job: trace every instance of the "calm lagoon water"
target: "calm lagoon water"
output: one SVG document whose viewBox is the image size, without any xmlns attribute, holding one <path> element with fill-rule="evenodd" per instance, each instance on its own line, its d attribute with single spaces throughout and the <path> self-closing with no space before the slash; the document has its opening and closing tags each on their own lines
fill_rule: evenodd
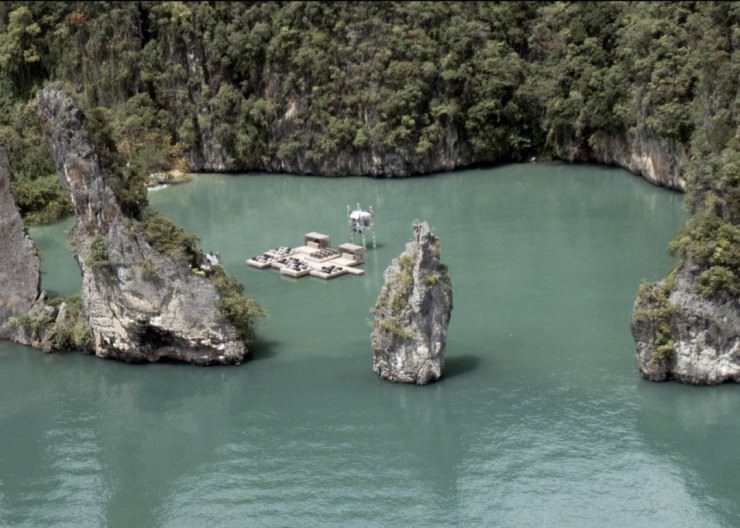
<svg viewBox="0 0 740 528">
<path fill-rule="evenodd" d="M 621 170 L 589 166 L 524 164 L 401 180 L 333 179 L 257 174 L 237 176 L 202 175 L 190 183 L 150 193 L 151 204 L 200 236 L 204 250 L 220 251 L 225 266 L 267 310 L 253 359 L 241 366 L 201 368 L 174 364 L 134 366 L 73 354 L 48 355 L 6 343 L 0 343 L 0 526 L 111 527 L 291 526 L 740 527 L 739 386 L 704 388 L 644 382 L 637 373 L 629 327 L 631 306 L 639 281 L 662 278 L 673 262 L 664 249 L 684 221 L 681 195 L 651 186 Z M 449 331 L 446 379 L 425 387 L 393 385 L 372 374 L 368 312 L 381 287 L 383 271 L 410 238 L 413 219 L 426 219 L 442 241 L 442 260 L 450 266 L 455 305 Z M 291 279 L 245 266 L 244 259 L 276 245 L 298 245 L 307 231 L 327 232 L 335 245 L 348 240 L 345 205 L 359 202 L 376 209 L 378 249 L 369 251 L 365 275 L 324 282 L 315 278 Z M 70 221 L 31 231 L 42 252 L 45 288 L 62 295 L 79 289 L 79 273 L 62 237 Z"/>
</svg>

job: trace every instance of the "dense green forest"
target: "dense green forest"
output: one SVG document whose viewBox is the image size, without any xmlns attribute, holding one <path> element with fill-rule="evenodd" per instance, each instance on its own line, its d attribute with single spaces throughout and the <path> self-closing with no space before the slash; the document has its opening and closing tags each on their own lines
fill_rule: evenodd
<svg viewBox="0 0 740 528">
<path fill-rule="evenodd" d="M 740 161 L 737 111 L 740 70 L 740 6 L 731 2 L 259 2 L 5 2 L 0 5 L 0 142 L 9 150 L 15 197 L 27 221 L 43 223 L 70 212 L 53 172 L 36 117 L 34 95 L 48 81 L 62 82 L 78 99 L 105 140 L 104 148 L 126 159 L 122 190 L 138 197 L 147 174 L 176 167 L 185 170 L 279 170 L 297 173 L 399 175 L 526 159 L 531 157 L 589 161 L 611 139 L 626 137 L 658 142 L 682 154 L 681 168 L 691 220 L 671 248 L 694 273 L 704 295 L 737 298 L 740 293 Z"/>
</svg>

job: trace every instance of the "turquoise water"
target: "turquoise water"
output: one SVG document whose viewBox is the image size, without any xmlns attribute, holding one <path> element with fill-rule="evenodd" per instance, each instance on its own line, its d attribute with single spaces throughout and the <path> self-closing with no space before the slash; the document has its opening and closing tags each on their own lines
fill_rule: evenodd
<svg viewBox="0 0 740 528">
<path fill-rule="evenodd" d="M 0 344 L 0 526 L 562 526 L 731 527 L 740 525 L 739 388 L 735 385 L 706 388 L 644 382 L 638 376 L 629 329 L 630 309 L 639 281 L 662 278 L 673 262 L 664 249 L 683 221 L 681 195 L 653 187 L 621 170 L 588 166 L 528 164 L 402 180 L 330 179 L 276 175 L 200 176 L 193 182 L 150 193 L 151 203 L 200 236 L 203 249 L 219 251 L 227 268 L 267 310 L 253 359 L 241 366 L 201 368 L 174 364 L 134 366 L 72 354 L 48 355 L 5 343 Z M 393 385 L 375 377 L 371 370 L 369 311 L 380 289 L 383 270 L 410 238 L 413 219 L 426 219 L 442 241 L 442 260 L 449 265 L 455 304 L 449 331 L 446 379 L 425 387 Z M 298 245 L 307 231 L 327 232 L 335 245 L 347 240 L 345 210 L 359 201 L 376 209 L 378 249 L 369 251 L 365 275 L 325 281 L 312 278 L 293 279 L 245 266 L 244 259 L 276 245 Z M 79 275 L 62 239 L 69 223 L 31 231 L 41 247 L 45 287 L 62 295 L 79 288 Z"/>
</svg>

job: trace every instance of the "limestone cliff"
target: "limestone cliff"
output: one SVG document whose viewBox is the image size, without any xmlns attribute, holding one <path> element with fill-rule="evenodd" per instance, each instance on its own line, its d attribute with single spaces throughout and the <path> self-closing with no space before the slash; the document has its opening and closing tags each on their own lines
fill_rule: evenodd
<svg viewBox="0 0 740 528">
<path fill-rule="evenodd" d="M 194 149 L 188 152 L 188 162 L 195 172 L 262 170 L 295 174 L 316 174 L 324 176 L 345 176 L 402 177 L 454 170 L 480 164 L 488 164 L 491 160 L 475 158 L 459 139 L 461 133 L 455 126 L 439 126 L 440 134 L 435 146 L 426 154 L 419 156 L 410 149 L 393 148 L 382 145 L 373 145 L 360 149 L 348 149 L 327 157 L 309 158 L 304 151 L 277 154 L 256 165 L 243 165 L 228 154 L 229 149 L 221 144 L 209 128 L 198 128 L 199 141 Z M 553 145 L 553 159 L 571 162 L 600 163 L 620 167 L 644 178 L 651 183 L 672 189 L 684 191 L 686 186 L 681 170 L 686 160 L 685 148 L 646 129 L 637 132 L 614 135 L 598 133 L 593 136 L 590 146 L 567 143 Z M 281 118 L 271 123 L 271 143 L 280 144 L 296 116 L 289 107 Z M 534 158 L 547 159 L 546 154 Z"/>
<path fill-rule="evenodd" d="M 257 163 L 245 163 L 238 160 L 231 147 L 223 144 L 213 132 L 210 124 L 213 119 L 207 104 L 201 102 L 202 87 L 207 86 L 202 79 L 203 72 L 193 54 L 187 64 L 193 74 L 193 105 L 199 109 L 194 120 L 197 140 L 193 148 L 187 152 L 189 165 L 195 172 L 239 172 L 252 170 L 333 176 L 404 177 L 452 170 L 505 160 L 475 157 L 462 139 L 463 133 L 454 123 L 437 123 L 439 134 L 433 146 L 422 155 L 415 152 L 412 144 L 399 149 L 378 143 L 359 148 L 352 147 L 324 156 L 307 156 L 307 149 L 281 150 Z M 686 184 L 681 171 L 687 157 L 684 147 L 653 132 L 648 128 L 642 128 L 637 131 L 615 134 L 595 133 L 588 143 L 575 143 L 567 141 L 551 144 L 552 153 L 535 155 L 539 159 L 549 158 L 571 162 L 599 163 L 621 167 L 657 185 L 685 192 Z M 271 145 L 280 145 L 300 128 L 299 123 L 310 113 L 310 108 L 303 109 L 304 101 L 290 100 L 285 101 L 266 132 Z M 365 127 L 371 128 L 380 121 L 376 108 L 368 107 L 362 113 Z M 312 138 L 312 132 L 305 130 L 305 137 Z"/>
<path fill-rule="evenodd" d="M 696 282 L 686 266 L 674 279 L 675 283 L 670 289 L 663 283 L 644 286 L 636 299 L 631 329 L 636 345 L 636 356 L 640 373 L 644 378 L 653 381 L 675 380 L 692 384 L 717 384 L 730 381 L 740 382 L 740 304 L 736 298 L 708 299 L 695 292 Z"/>
<path fill-rule="evenodd" d="M 73 251 L 82 271 L 83 281 L 81 295 L 82 308 L 92 331 L 95 355 L 132 362 L 156 361 L 163 358 L 199 364 L 239 364 L 249 352 L 236 329 L 219 310 L 220 294 L 209 280 L 195 274 L 188 265 L 158 251 L 149 243 L 139 222 L 123 213 L 113 191 L 102 174 L 98 156 L 86 130 L 84 115 L 70 96 L 48 87 L 38 94 L 39 111 L 48 145 L 62 184 L 69 193 L 75 209 L 76 221 L 73 233 Z"/>
<path fill-rule="evenodd" d="M 447 330 L 453 305 L 451 283 L 445 266 L 440 263 L 440 242 L 430 230 L 427 222 L 414 224 L 414 238 L 407 244 L 403 253 L 391 263 L 384 273 L 385 281 L 372 312 L 374 327 L 371 338 L 374 352 L 373 370 L 381 377 L 394 382 L 425 384 L 438 379 L 443 375 Z"/>
<path fill-rule="evenodd" d="M 48 352 L 68 348 L 72 341 L 82 349 L 86 346 L 86 325 L 79 320 L 79 313 L 73 299 L 49 303 L 46 292 L 40 289 L 40 263 L 35 245 L 27 234 L 9 187 L 10 169 L 5 149 L 0 146 L 0 239 L 3 249 L 0 253 L 0 283 L 3 289 L 3 299 L 0 305 L 0 339 L 8 339 L 20 344 L 32 346 Z"/>
<path fill-rule="evenodd" d="M 228 150 L 215 136 L 214 127 L 204 124 L 212 122 L 212 115 L 213 111 L 205 95 L 209 91 L 208 74 L 204 66 L 205 58 L 205 53 L 202 42 L 193 38 L 184 38 L 180 48 L 181 54 L 180 60 L 186 67 L 188 79 L 188 89 L 194 112 L 193 118 L 195 135 L 194 147 L 186 153 L 189 166 L 200 170 L 222 172 L 236 169 L 233 158 L 229 155 Z"/>
<path fill-rule="evenodd" d="M 591 137 L 587 145 L 578 145 L 567 142 L 553 145 L 556 157 L 566 161 L 594 162 L 618 166 L 642 177 L 654 184 L 678 190 L 686 190 L 686 183 L 681 171 L 687 160 L 685 149 L 676 143 L 658 135 L 645 126 L 637 131 L 614 135 L 598 132 Z"/>
<path fill-rule="evenodd" d="M 194 114 L 192 120 L 196 139 L 192 148 L 186 152 L 191 169 L 198 172 L 218 172 L 260 170 L 298 174 L 316 174 L 326 176 L 346 176 L 399 177 L 453 170 L 479 164 L 513 161 L 474 155 L 464 139 L 465 133 L 458 123 L 443 118 L 434 123 L 438 133 L 433 145 L 423 153 L 416 151 L 415 144 L 392 146 L 379 142 L 372 142 L 360 147 L 354 145 L 323 155 L 311 155 L 308 148 L 276 148 L 272 154 L 250 162 L 239 159 L 234 146 L 223 142 L 214 131 L 216 114 L 202 94 L 215 91 L 209 84 L 209 75 L 204 67 L 205 51 L 197 40 L 183 39 L 180 62 L 185 64 L 189 76 L 190 98 Z M 659 135 L 646 126 L 640 126 L 634 131 L 612 134 L 598 131 L 587 140 L 578 142 L 565 138 L 553 141 L 545 153 L 532 152 L 536 158 L 551 158 L 571 162 L 601 163 L 621 167 L 657 185 L 684 191 L 686 186 L 681 170 L 687 159 L 685 148 L 677 143 Z M 306 138 L 307 146 L 316 141 L 316 130 L 305 130 L 305 123 L 311 115 L 311 98 L 303 94 L 281 99 L 264 132 L 269 144 L 281 146 L 297 135 Z M 365 129 L 371 129 L 382 122 L 377 105 L 368 105 L 358 111 Z M 282 77 L 276 72 L 267 71 L 263 96 L 268 99 L 281 92 Z M 215 80 L 211 71 L 210 84 Z M 525 153 L 518 153 L 520 160 Z"/>
<path fill-rule="evenodd" d="M 589 137 L 577 140 L 566 135 L 540 144 L 532 137 L 530 147 L 504 156 L 500 153 L 472 151 L 470 138 L 462 122 L 443 115 L 433 120 L 430 126 L 436 131 L 427 148 L 419 150 L 415 133 L 406 141 L 394 144 L 386 142 L 386 138 L 348 143 L 339 148 L 335 145 L 327 150 L 317 147 L 331 122 L 322 122 L 320 127 L 316 126 L 314 93 L 302 88 L 288 89 L 283 64 L 266 62 L 258 72 L 259 99 L 269 102 L 270 111 L 256 123 L 232 122 L 242 110 L 237 105 L 225 112 L 219 109 L 214 96 L 228 76 L 215 61 L 197 33 L 187 32 L 183 34 L 164 34 L 168 51 L 167 61 L 182 65 L 180 85 L 187 84 L 188 104 L 170 110 L 187 122 L 186 129 L 192 132 L 192 140 L 182 142 L 191 145 L 185 153 L 190 168 L 197 172 L 242 172 L 252 170 L 335 176 L 401 177 L 453 170 L 476 165 L 517 161 L 532 155 L 536 158 L 615 165 L 641 176 L 654 184 L 678 190 L 686 190 L 681 170 L 687 159 L 685 147 L 656 133 L 642 120 L 633 130 L 621 132 L 596 132 Z M 379 101 L 358 103 L 356 128 L 372 130 L 388 120 L 381 113 Z M 263 137 L 245 152 L 231 133 L 218 132 L 226 126 L 231 129 L 250 128 L 259 129 Z M 368 79 L 370 93 L 379 91 L 383 86 Z"/>
<path fill-rule="evenodd" d="M 28 314 L 34 304 L 40 296 L 40 263 L 34 244 L 26 232 L 24 224 L 14 202 L 10 189 L 10 169 L 5 149 L 0 146 L 0 240 L 3 248 L 0 252 L 0 283 L 3 287 L 3 299 L 0 305 L 0 338 L 24 342 L 17 325 L 8 324 L 10 319 Z"/>
<path fill-rule="evenodd" d="M 391 178 L 454 170 L 475 163 L 469 151 L 460 139 L 461 133 L 457 126 L 452 123 L 440 120 L 436 124 L 440 133 L 426 152 L 422 154 L 415 151 L 415 143 L 399 146 L 370 141 L 362 147 L 350 145 L 343 149 L 323 155 L 312 155 L 307 148 L 298 149 L 278 148 L 274 156 L 270 156 L 260 169 L 295 174 L 316 174 L 324 176 L 365 176 Z M 268 132 L 271 144 L 288 143 L 290 138 L 300 134 L 310 144 L 318 141 L 313 130 L 305 130 L 305 123 L 312 111 L 310 98 L 297 96 L 281 103 L 275 118 L 269 125 Z M 364 129 L 372 129 L 382 122 L 377 105 L 368 104 L 359 111 Z M 266 93 L 279 93 L 278 76 L 270 75 L 272 82 L 267 84 Z"/>
</svg>

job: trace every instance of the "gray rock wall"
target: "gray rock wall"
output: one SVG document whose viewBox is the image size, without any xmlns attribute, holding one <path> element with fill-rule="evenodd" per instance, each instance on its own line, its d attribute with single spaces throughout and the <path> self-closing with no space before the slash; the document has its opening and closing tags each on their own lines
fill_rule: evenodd
<svg viewBox="0 0 740 528">
<path fill-rule="evenodd" d="M 15 204 L 10 188 L 10 168 L 6 151 L 0 145 L 0 242 L 2 246 L 0 253 L 0 285 L 2 285 L 2 302 L 0 302 L 0 338 L 11 339 L 28 344 L 21 334 L 21 329 L 7 322 L 11 317 L 27 315 L 40 295 L 40 263 L 34 244 L 26 232 L 25 226 Z"/>
<path fill-rule="evenodd" d="M 640 128 L 637 132 L 630 132 L 620 135 L 611 135 L 604 133 L 597 133 L 591 138 L 589 146 L 565 144 L 555 146 L 556 157 L 568 161 L 593 162 L 618 166 L 644 178 L 654 184 L 682 191 L 686 190 L 686 183 L 681 174 L 681 169 L 688 159 L 683 147 L 644 128 Z"/>
<path fill-rule="evenodd" d="M 414 225 L 414 239 L 407 244 L 403 253 L 391 263 L 384 273 L 385 281 L 375 305 L 371 311 L 374 328 L 371 337 L 374 354 L 373 369 L 379 376 L 393 382 L 425 384 L 438 379 L 443 376 L 447 331 L 453 305 L 451 284 L 446 268 L 440 262 L 440 242 L 430 230 L 426 222 Z"/>
<path fill-rule="evenodd" d="M 85 127 L 84 117 L 72 98 L 58 90 L 44 89 L 38 95 L 39 111 L 51 154 L 63 185 L 69 192 L 76 211 L 76 223 L 73 236 L 73 251 L 82 271 L 83 281 L 81 295 L 82 307 L 92 329 L 95 355 L 133 362 L 156 361 L 163 358 L 199 364 L 239 364 L 249 352 L 237 331 L 218 309 L 219 295 L 210 281 L 195 274 L 188 266 L 157 251 L 146 241 L 141 224 L 123 214 L 112 190 L 105 182 L 96 153 Z"/>
<path fill-rule="evenodd" d="M 686 271 L 676 278 L 676 286 L 668 297 L 668 314 L 661 330 L 660 321 L 650 318 L 633 316 L 632 332 L 636 347 L 636 357 L 641 376 L 652 381 L 676 380 L 684 383 L 706 385 L 740 380 L 740 310 L 737 299 L 707 300 L 694 292 L 694 282 Z M 649 312 L 655 308 L 645 299 L 637 297 L 634 314 Z M 658 352 L 661 333 L 669 339 L 672 351 L 666 356 Z"/>
<path fill-rule="evenodd" d="M 192 120 L 195 130 L 196 142 L 186 153 L 191 169 L 197 172 L 239 172 L 254 170 L 335 176 L 399 177 L 453 170 L 492 161 L 503 162 L 507 160 L 476 157 L 464 140 L 460 124 L 448 119 L 438 120 L 435 124 L 440 133 L 435 143 L 425 154 L 417 154 L 414 143 L 390 147 L 386 145 L 369 143 L 362 147 L 351 146 L 325 156 L 307 157 L 305 148 L 287 152 L 275 147 L 272 154 L 247 165 L 237 160 L 233 145 L 222 144 L 214 131 L 218 121 L 206 95 L 216 93 L 223 71 L 205 68 L 208 58 L 201 41 L 192 35 L 180 35 L 169 47 L 172 51 L 169 59 L 182 64 L 187 76 L 190 103 L 193 108 Z M 642 123 L 633 131 L 617 134 L 597 132 L 588 141 L 572 142 L 565 138 L 548 146 L 549 156 L 566 161 L 591 162 L 619 166 L 645 178 L 652 183 L 674 189 L 685 190 L 685 182 L 681 174 L 681 167 L 686 160 L 686 152 L 680 145 L 657 134 Z M 302 124 L 312 112 L 310 95 L 303 93 L 285 93 L 283 70 L 275 71 L 267 64 L 259 96 L 278 103 L 265 129 L 266 142 L 274 147 L 286 143 L 298 130 L 305 145 L 310 145 L 320 134 Z M 357 111 L 365 128 L 370 129 L 380 122 L 377 104 L 368 104 Z"/>
</svg>

